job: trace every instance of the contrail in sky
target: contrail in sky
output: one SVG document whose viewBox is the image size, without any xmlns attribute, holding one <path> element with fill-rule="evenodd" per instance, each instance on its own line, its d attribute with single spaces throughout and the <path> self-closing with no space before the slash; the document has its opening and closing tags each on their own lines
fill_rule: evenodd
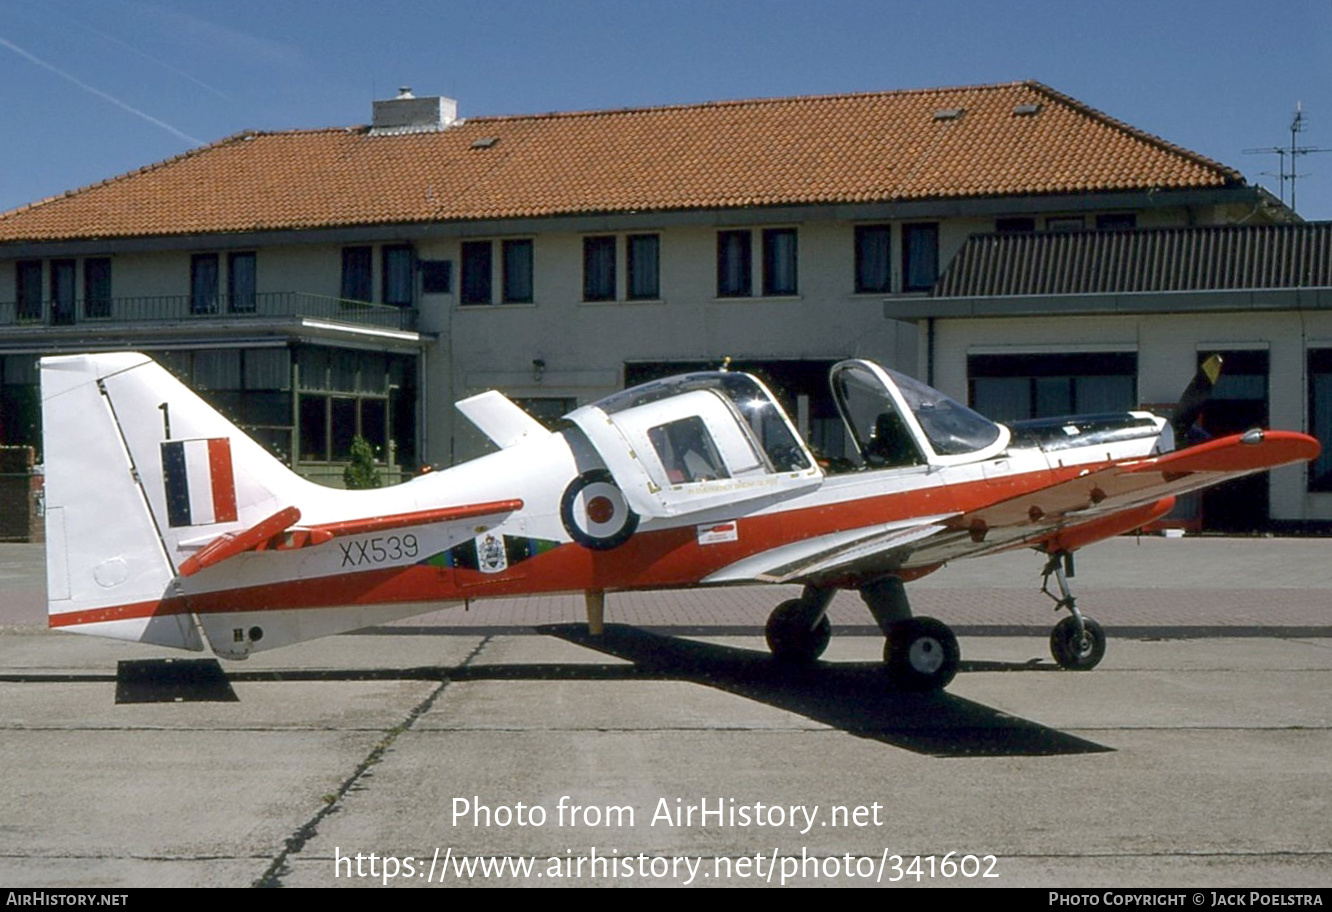
<svg viewBox="0 0 1332 912">
<path fill-rule="evenodd" d="M 76 77 L 41 59 L 0 36 L 0 45 L 13 51 L 33 63 L 50 71 L 83 89 L 153 124 L 194 145 L 204 145 L 203 141 L 184 132 L 111 95 L 84 82 Z"/>
<path fill-rule="evenodd" d="M 134 46 L 116 37 L 66 17 L 63 21 L 68 25 L 72 25 L 108 42 L 112 43 L 137 56 L 192 82 L 225 101 L 232 102 L 232 98 L 213 86 L 189 73 L 145 52 Z"/>
</svg>

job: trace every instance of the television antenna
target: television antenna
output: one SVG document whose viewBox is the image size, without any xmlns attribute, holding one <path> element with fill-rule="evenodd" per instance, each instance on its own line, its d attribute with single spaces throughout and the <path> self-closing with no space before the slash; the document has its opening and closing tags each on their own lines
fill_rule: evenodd
<svg viewBox="0 0 1332 912">
<path fill-rule="evenodd" d="M 1297 145 L 1297 136 L 1304 130 L 1305 122 L 1301 103 L 1297 102 L 1294 115 L 1290 125 L 1290 144 L 1288 148 L 1279 146 L 1245 149 L 1243 154 L 1276 154 L 1279 160 L 1279 197 L 1284 204 L 1286 183 L 1290 182 L 1290 196 L 1289 207 L 1293 212 L 1296 207 L 1296 186 L 1297 178 L 1308 174 L 1298 174 L 1296 164 L 1298 157 L 1309 154 L 1332 151 L 1326 148 Z M 1287 172 L 1287 155 L 1291 161 Z M 1261 172 L 1268 175 L 1272 172 Z"/>
</svg>

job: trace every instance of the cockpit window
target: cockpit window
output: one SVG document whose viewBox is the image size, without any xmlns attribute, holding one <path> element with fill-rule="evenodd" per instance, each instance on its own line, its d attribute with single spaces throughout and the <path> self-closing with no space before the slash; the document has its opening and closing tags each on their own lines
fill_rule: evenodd
<svg viewBox="0 0 1332 912">
<path fill-rule="evenodd" d="M 765 454 L 772 471 L 779 472 L 807 470 L 811 464 L 802 445 L 791 430 L 784 413 L 763 387 L 752 377 L 743 373 L 712 372 L 683 375 L 654 381 L 613 394 L 594 404 L 608 415 L 700 389 L 711 391 L 725 401 L 752 436 L 754 444 Z"/>
<path fill-rule="evenodd" d="M 834 385 L 838 401 L 865 465 L 874 468 L 893 467 L 923 464 L 925 460 L 914 440 L 913 435 L 897 411 L 897 406 L 879 378 L 867 369 L 853 365 L 836 372 Z"/>
<path fill-rule="evenodd" d="M 660 460 L 669 480 L 674 483 L 686 483 L 713 480 L 730 477 L 717 450 L 716 446 L 702 419 L 696 416 L 686 418 L 649 429 L 648 436 Z"/>
<path fill-rule="evenodd" d="M 868 365 L 849 361 L 838 367 L 833 374 L 833 389 L 848 428 L 855 439 L 864 464 L 870 467 L 887 467 L 923 464 L 927 461 L 914 433 L 900 412 L 898 402 L 880 375 Z M 935 453 L 941 456 L 962 455 L 980 450 L 998 441 L 1002 432 L 999 426 L 940 392 L 912 378 L 891 370 L 881 369 L 897 389 Z"/>
<path fill-rule="evenodd" d="M 885 368 L 886 373 L 892 378 L 922 428 L 935 452 L 941 455 L 960 455 L 982 449 L 997 441 L 1001 432 L 999 425 L 933 388 L 903 374 Z"/>
</svg>

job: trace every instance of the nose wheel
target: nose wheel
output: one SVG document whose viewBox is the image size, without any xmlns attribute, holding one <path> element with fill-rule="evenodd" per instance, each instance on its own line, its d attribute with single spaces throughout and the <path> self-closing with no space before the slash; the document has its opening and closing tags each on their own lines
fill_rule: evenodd
<svg viewBox="0 0 1332 912">
<path fill-rule="evenodd" d="M 1063 669 L 1084 671 L 1090 670 L 1098 665 L 1105 653 L 1106 639 L 1103 629 L 1097 622 L 1081 614 L 1077 607 L 1067 579 L 1072 575 L 1072 554 L 1065 552 L 1056 552 L 1051 555 L 1043 572 L 1042 591 L 1056 602 L 1056 610 L 1066 607 L 1071 614 L 1055 624 L 1050 637 L 1050 647 L 1053 658 Z M 1048 584 L 1050 575 L 1055 576 L 1060 592 L 1058 597 L 1049 591 Z"/>
<path fill-rule="evenodd" d="M 1063 668 L 1071 670 L 1092 670 L 1103 658 L 1106 646 L 1106 637 L 1100 625 L 1090 618 L 1081 618 L 1082 631 L 1078 630 L 1078 618 L 1070 616 L 1062 619 L 1054 626 L 1050 638 L 1050 648 L 1055 661 Z"/>
</svg>

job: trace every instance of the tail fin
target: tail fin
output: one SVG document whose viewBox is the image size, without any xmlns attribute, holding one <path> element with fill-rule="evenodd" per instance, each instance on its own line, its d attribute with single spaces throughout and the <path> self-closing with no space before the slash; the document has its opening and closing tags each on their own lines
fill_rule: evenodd
<svg viewBox="0 0 1332 912">
<path fill-rule="evenodd" d="M 1194 427 L 1211 396 L 1222 370 L 1223 360 L 1220 354 L 1214 353 L 1205 360 L 1182 395 L 1172 421 L 1176 439 L 1183 447 L 1209 439 L 1204 432 Z"/>
<path fill-rule="evenodd" d="M 274 493 L 306 484 L 149 358 L 132 352 L 45 358 L 41 361 L 42 409 L 45 467 L 49 625 L 126 640 L 197 650 L 204 648 L 195 623 L 176 585 L 185 545 L 249 526 L 283 507 Z"/>
</svg>

